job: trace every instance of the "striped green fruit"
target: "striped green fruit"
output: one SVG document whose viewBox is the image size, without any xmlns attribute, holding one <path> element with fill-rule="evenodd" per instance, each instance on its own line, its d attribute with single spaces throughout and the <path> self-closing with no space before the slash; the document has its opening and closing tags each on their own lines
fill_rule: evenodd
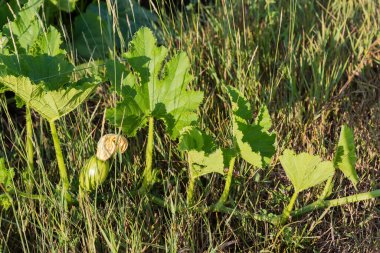
<svg viewBox="0 0 380 253">
<path fill-rule="evenodd" d="M 105 181 L 108 175 L 109 171 L 110 170 L 108 161 L 104 161 L 100 160 L 94 155 L 86 161 L 85 165 L 81 170 L 79 179 L 80 185 L 82 189 L 89 192 L 94 190 Z"/>
</svg>

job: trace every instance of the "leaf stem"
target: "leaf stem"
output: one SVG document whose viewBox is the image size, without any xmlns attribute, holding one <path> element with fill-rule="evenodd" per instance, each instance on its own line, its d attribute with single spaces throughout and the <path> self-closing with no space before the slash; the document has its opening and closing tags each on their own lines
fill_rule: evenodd
<svg viewBox="0 0 380 253">
<path fill-rule="evenodd" d="M 193 176 L 192 177 L 190 172 L 190 174 L 189 181 L 187 189 L 187 205 L 190 206 L 193 204 L 193 195 L 195 182 L 195 178 Z M 189 166 L 191 166 L 190 164 Z"/>
<path fill-rule="evenodd" d="M 344 205 L 350 203 L 367 200 L 375 198 L 380 197 L 380 189 L 379 189 L 369 192 L 362 193 L 349 196 L 336 199 L 328 200 L 318 200 L 291 213 L 291 216 L 294 217 L 300 216 L 309 212 L 319 209 L 327 208 Z"/>
<path fill-rule="evenodd" d="M 197 212 L 197 213 L 218 212 L 228 214 L 240 218 L 249 218 L 260 221 L 269 222 L 273 224 L 274 224 L 273 220 L 278 216 L 271 213 L 265 214 L 260 214 L 252 213 L 248 211 L 242 211 L 236 208 L 231 208 L 223 206 L 220 207 L 219 210 L 215 210 L 214 208 L 210 208 L 206 206 L 202 206 L 204 207 L 195 207 L 190 210 Z M 166 202 L 166 201 L 152 194 L 149 194 L 149 197 L 152 202 L 159 206 L 164 208 L 171 209 L 171 208 Z M 177 206 L 175 209 L 176 212 L 181 212 L 189 209 L 182 206 Z"/>
<path fill-rule="evenodd" d="M 326 182 L 324 189 L 322 193 L 319 198 L 319 200 L 323 200 L 328 197 L 329 197 L 331 193 L 331 189 L 333 186 L 333 176 L 331 176 Z"/>
<path fill-rule="evenodd" d="M 62 180 L 63 192 L 64 196 L 67 201 L 71 203 L 71 198 L 69 194 L 68 195 L 68 190 L 70 185 L 66 168 L 62 152 L 60 145 L 59 137 L 58 136 L 56 127 L 54 121 L 49 121 L 50 127 L 51 132 L 54 144 L 59 171 L 61 182 Z"/>
<path fill-rule="evenodd" d="M 145 194 L 149 189 L 151 185 L 153 180 L 152 169 L 153 154 L 154 136 L 153 137 L 154 129 L 154 120 L 153 116 L 150 116 L 149 118 L 148 133 L 148 137 L 146 149 L 146 166 L 143 173 L 143 180 L 142 185 L 139 191 L 141 194 Z"/>
<path fill-rule="evenodd" d="M 224 205 L 224 204 L 227 200 L 229 195 L 232 179 L 235 161 L 236 157 L 232 157 L 229 164 L 229 169 L 227 175 L 225 186 L 222 194 L 218 201 L 215 205 L 214 207 L 216 211 L 219 211 Z"/>
<path fill-rule="evenodd" d="M 292 196 L 288 205 L 283 211 L 281 218 L 281 223 L 283 224 L 288 220 L 290 215 L 291 215 L 291 211 L 292 211 L 294 206 L 299 193 L 296 191 L 295 191 Z"/>
<path fill-rule="evenodd" d="M 34 150 L 32 140 L 33 133 L 32 124 L 31 111 L 29 106 L 27 104 L 26 109 L 26 142 L 27 162 L 28 166 L 27 167 L 26 189 L 26 193 L 31 193 L 33 190 L 33 181 L 34 161 L 33 156 Z"/>
</svg>

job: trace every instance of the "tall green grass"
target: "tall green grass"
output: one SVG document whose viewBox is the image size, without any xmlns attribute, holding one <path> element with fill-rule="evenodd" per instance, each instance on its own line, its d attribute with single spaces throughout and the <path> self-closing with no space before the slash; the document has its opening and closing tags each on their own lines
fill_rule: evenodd
<svg viewBox="0 0 380 253">
<path fill-rule="evenodd" d="M 364 181 L 358 187 L 366 191 L 380 182 L 380 148 L 377 143 L 380 114 L 378 70 L 380 58 L 378 41 L 380 33 L 380 5 L 375 1 L 355 0 L 308 1 L 304 0 L 274 1 L 215 0 L 211 5 L 195 4 L 176 10 L 173 1 L 150 1 L 151 10 L 159 17 L 157 26 L 161 28 L 161 42 L 171 48 L 185 50 L 191 59 L 194 77 L 193 88 L 205 90 L 205 99 L 201 111 L 201 124 L 216 133 L 221 144 L 230 138 L 227 96 L 222 87 L 230 83 L 246 94 L 256 109 L 262 103 L 268 104 L 279 136 L 278 143 L 280 150 L 286 147 L 324 154 L 332 153 L 334 140 L 338 136 L 337 127 L 344 121 L 355 128 L 358 139 L 359 172 Z M 275 228 L 264 223 L 222 214 L 201 214 L 175 208 L 181 203 L 185 203 L 186 165 L 182 156 L 176 149 L 176 144 L 164 136 L 163 126 L 158 122 L 155 140 L 155 166 L 161 168 L 160 181 L 154 189 L 154 194 L 166 196 L 171 206 L 167 209 L 159 208 L 148 199 L 136 197 L 131 190 L 136 188 L 144 166 L 145 132 L 129 140 L 129 147 L 125 155 L 114 159 L 109 179 L 96 193 L 80 200 L 79 204 L 66 211 L 55 186 L 59 180 L 52 141 L 48 124 L 33 113 L 33 142 L 35 150 L 35 193 L 47 196 L 45 201 L 34 201 L 17 196 L 9 211 L 0 210 L 0 251 L 13 252 L 225 252 L 342 251 L 372 251 L 379 248 L 378 229 L 379 210 L 375 202 L 366 202 L 327 212 L 317 212 L 282 228 Z M 77 177 L 86 158 L 94 154 L 97 140 L 103 133 L 116 131 L 105 123 L 104 116 L 105 108 L 116 101 L 109 92 L 107 84 L 103 84 L 90 101 L 57 123 L 57 128 L 69 174 Z M 279 166 L 277 155 L 269 169 L 255 172 L 244 162 L 237 162 L 241 177 L 233 181 L 229 202 L 244 210 L 255 210 L 259 208 L 278 213 L 289 200 L 289 184 Z M 13 103 L 2 96 L 0 115 L 0 154 L 16 171 L 15 185 L 22 188 L 21 173 L 27 165 L 23 118 Z M 196 188 L 197 202 L 216 202 L 222 191 L 223 179 L 214 175 L 199 182 Z M 67 46 L 73 62 L 82 63 L 77 57 L 70 33 L 73 22 L 64 15 L 56 22 L 64 29 Z M 343 195 L 354 190 L 344 178 L 338 178 L 335 191 Z M 110 23 L 115 36 L 125 36 L 117 32 L 118 23 Z M 109 10 L 116 9 L 112 1 L 105 1 Z M 312 201 L 306 192 L 302 197 L 303 202 Z M 122 53 L 111 49 L 115 55 Z"/>
</svg>

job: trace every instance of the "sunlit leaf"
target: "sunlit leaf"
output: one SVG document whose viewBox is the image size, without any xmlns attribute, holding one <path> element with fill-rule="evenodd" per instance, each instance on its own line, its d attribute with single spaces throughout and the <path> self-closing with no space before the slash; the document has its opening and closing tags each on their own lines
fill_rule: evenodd
<svg viewBox="0 0 380 253">
<path fill-rule="evenodd" d="M 125 56 L 131 66 L 132 66 L 134 78 L 127 76 L 127 87 L 121 92 L 122 99 L 115 108 L 108 110 L 107 117 L 110 122 L 121 127 L 127 135 L 132 136 L 141 128 L 145 126 L 147 121 L 147 117 L 152 116 L 157 119 L 162 119 L 166 125 L 166 129 L 170 136 L 174 139 L 178 137 L 181 130 L 185 127 L 196 123 L 198 117 L 196 111 L 203 98 L 203 93 L 196 91 L 189 91 L 186 89 L 192 78 L 189 72 L 190 68 L 190 63 L 186 54 L 182 52 L 175 55 L 168 61 L 164 64 L 168 51 L 164 46 L 157 47 L 155 38 L 152 32 L 147 28 L 142 28 L 136 34 L 130 45 L 128 53 Z"/>
<path fill-rule="evenodd" d="M 266 165 L 270 163 L 271 159 L 275 152 L 275 146 L 276 134 L 267 132 L 271 125 L 269 114 L 266 108 L 260 110 L 258 117 L 255 124 L 250 124 L 252 117 L 252 113 L 249 102 L 246 99 L 238 90 L 230 86 L 228 87 L 228 93 L 231 101 L 233 113 L 233 132 L 236 144 L 238 146 L 241 157 L 249 163 L 256 167 L 261 168 L 265 167 Z"/>
<path fill-rule="evenodd" d="M 268 109 L 264 104 L 263 106 L 261 106 L 258 114 L 255 120 L 255 124 L 261 126 L 263 130 L 268 131 L 269 131 L 272 126 L 272 124 Z"/>
<path fill-rule="evenodd" d="M 279 158 L 282 166 L 285 170 L 286 174 L 292 183 L 295 189 L 295 192 L 300 192 L 307 189 L 317 185 L 327 180 L 328 178 L 333 176 L 335 171 L 333 163 L 329 161 L 324 161 L 318 156 L 311 155 L 307 153 L 303 153 L 296 155 L 294 151 L 287 149 Z"/>
<path fill-rule="evenodd" d="M 50 56 L 62 55 L 67 54 L 65 50 L 61 49 L 62 42 L 61 35 L 58 30 L 54 27 L 50 26 L 46 32 L 46 33 L 41 32 L 31 47 L 29 51 L 30 54 L 35 55 L 39 55 L 46 54 Z"/>
<path fill-rule="evenodd" d="M 38 112 L 41 116 L 50 121 L 56 120 L 73 110 L 83 102 L 96 87 L 97 83 L 90 79 L 84 79 L 76 83 L 73 83 L 68 86 L 47 90 L 48 85 L 44 84 L 34 84 L 28 77 L 18 77 L 9 75 L 0 76 L 0 82 L 4 84 L 34 110 Z"/>
<path fill-rule="evenodd" d="M 75 6 L 78 0 L 50 0 L 51 3 L 56 6 L 59 10 L 67 12 L 73 12 L 71 11 L 75 10 Z"/>
<path fill-rule="evenodd" d="M 334 165 L 342 171 L 346 177 L 350 179 L 353 184 L 356 185 L 359 179 L 355 168 L 356 160 L 355 148 L 354 137 L 353 131 L 347 126 L 343 125 L 341 129 L 340 136 L 336 152 L 334 159 Z"/>
<path fill-rule="evenodd" d="M 0 205 L 4 210 L 8 210 L 11 207 L 13 199 L 12 201 L 12 198 L 10 196 L 4 193 L 5 194 L 0 194 Z"/>
<path fill-rule="evenodd" d="M 5 25 L 3 31 L 9 38 L 12 37 L 18 38 L 15 40 L 18 47 L 17 53 L 27 53 L 29 49 L 36 41 L 40 33 L 40 25 L 38 19 L 36 18 L 36 14 L 44 1 L 42 0 L 30 0 L 24 5 L 17 15 L 15 20 L 10 22 Z"/>
<path fill-rule="evenodd" d="M 228 93 L 231 103 L 233 113 L 236 121 L 247 123 L 252 119 L 252 114 L 251 106 L 247 99 L 244 97 L 242 93 L 235 88 L 231 86 L 227 86 L 227 89 Z"/>
<path fill-rule="evenodd" d="M 187 153 L 190 171 L 190 175 L 194 178 L 211 173 L 216 172 L 214 173 L 224 174 L 224 155 L 222 149 L 218 148 L 214 142 L 212 137 L 205 133 L 194 127 L 187 127 L 182 133 L 180 138 L 179 147 L 180 151 L 186 151 Z"/>
<path fill-rule="evenodd" d="M 5 163 L 4 158 L 0 158 L 0 183 L 4 190 L 5 189 L 7 191 L 13 188 L 13 180 L 15 173 L 14 175 L 14 170 L 13 168 L 9 168 L 9 170 L 5 165 Z"/>
<path fill-rule="evenodd" d="M 0 55 L 0 75 L 5 75 L 24 76 L 30 78 L 33 83 L 37 84 L 41 82 L 49 83 L 50 88 L 55 89 L 53 88 L 59 87 L 69 82 L 73 72 L 74 66 L 66 60 L 64 55 L 51 56 L 45 54 L 41 55 L 34 56 L 30 55 Z"/>
</svg>

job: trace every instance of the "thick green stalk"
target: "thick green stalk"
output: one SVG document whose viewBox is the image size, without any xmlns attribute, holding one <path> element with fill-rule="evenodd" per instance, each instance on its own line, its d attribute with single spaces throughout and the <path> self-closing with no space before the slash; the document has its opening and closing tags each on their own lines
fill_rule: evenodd
<svg viewBox="0 0 380 253">
<path fill-rule="evenodd" d="M 62 181 L 63 191 L 65 197 L 68 202 L 70 198 L 67 191 L 69 188 L 69 181 L 67 172 L 62 152 L 60 145 L 60 143 L 56 128 L 54 121 L 50 121 L 50 127 L 52 136 L 57 159 L 60 177 L 61 181 Z"/>
<path fill-rule="evenodd" d="M 148 137 L 146 149 L 146 166 L 143 173 L 143 180 L 142 185 L 140 189 L 140 193 L 144 194 L 148 191 L 151 186 L 153 180 L 152 167 L 153 156 L 154 136 L 153 137 L 154 129 L 154 119 L 152 116 L 149 118 L 148 133 Z"/>
<path fill-rule="evenodd" d="M 284 209 L 281 218 L 281 222 L 282 224 L 286 222 L 291 214 L 291 210 L 292 211 L 294 206 L 299 193 L 298 192 L 294 192 L 287 207 Z"/>
<path fill-rule="evenodd" d="M 328 200 L 319 200 L 313 203 L 299 209 L 291 213 L 291 216 L 296 217 L 315 210 L 333 207 L 343 205 L 350 203 L 367 200 L 375 198 L 380 197 L 380 189 L 379 189 L 369 192 L 362 193 L 349 196 L 336 199 Z"/>
<path fill-rule="evenodd" d="M 323 200 L 328 197 L 331 193 L 331 189 L 333 186 L 333 176 L 331 177 L 327 180 L 323 191 L 319 198 L 319 200 Z"/>
<path fill-rule="evenodd" d="M 193 207 L 191 210 L 197 212 L 197 213 L 218 212 L 228 214 L 235 217 L 240 218 L 248 218 L 260 221 L 269 222 L 275 225 L 274 221 L 277 216 L 271 213 L 265 214 L 260 214 L 252 213 L 248 211 L 242 211 L 235 208 L 230 208 L 223 206 L 220 207 L 219 210 L 215 210 L 214 208 L 210 208 L 206 206 L 196 206 L 198 207 Z M 152 202 L 164 208 L 170 209 L 174 208 L 172 206 L 167 204 L 166 201 L 152 194 L 149 194 L 149 197 Z M 186 210 L 190 210 L 187 207 L 181 206 L 176 206 L 174 210 L 177 212 L 182 212 Z"/>
<path fill-rule="evenodd" d="M 27 193 L 31 193 L 33 190 L 33 181 L 34 161 L 33 156 L 34 150 L 32 140 L 33 132 L 32 128 L 32 124 L 31 111 L 29 106 L 26 106 L 26 141 L 27 161 L 28 165 L 27 168 L 27 172 L 26 189 Z"/>
<path fill-rule="evenodd" d="M 187 205 L 190 206 L 193 204 L 193 195 L 195 182 L 195 178 L 193 176 L 192 177 L 190 172 L 190 174 L 189 181 L 187 189 Z M 192 166 L 190 163 L 189 166 Z"/>
<path fill-rule="evenodd" d="M 236 157 L 233 157 L 230 161 L 229 165 L 229 169 L 227 175 L 225 186 L 222 194 L 218 201 L 215 205 L 214 207 L 217 212 L 224 204 L 226 202 L 229 195 L 232 179 L 234 167 Z"/>
</svg>

